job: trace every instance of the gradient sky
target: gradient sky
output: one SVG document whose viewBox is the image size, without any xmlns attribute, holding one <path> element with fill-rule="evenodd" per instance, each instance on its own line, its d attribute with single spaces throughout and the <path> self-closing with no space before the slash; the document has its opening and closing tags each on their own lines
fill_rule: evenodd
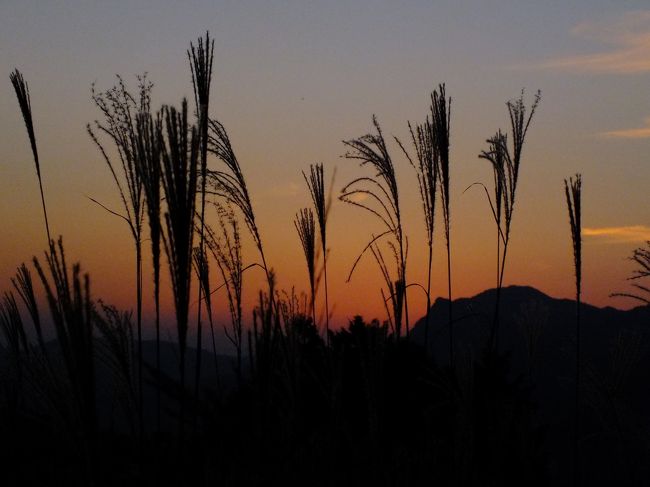
<svg viewBox="0 0 650 487">
<path fill-rule="evenodd" d="M 132 243 L 126 225 L 87 200 L 88 195 L 119 211 L 119 200 L 107 168 L 85 131 L 85 125 L 100 116 L 90 97 L 91 84 L 108 89 L 120 73 L 135 89 L 135 75 L 146 71 L 154 84 L 154 105 L 178 103 L 192 92 L 186 50 L 207 29 L 216 41 L 211 113 L 226 125 L 248 181 L 263 239 L 282 288 L 307 289 L 307 275 L 292 217 L 310 201 L 300 171 L 316 160 L 325 163 L 328 179 L 336 167 L 335 193 L 355 176 L 367 173 L 345 158 L 341 141 L 369 132 L 372 114 L 377 114 L 386 135 L 407 136 L 406 120 L 421 121 L 427 112 L 429 92 L 443 81 L 452 97 L 451 159 L 454 296 L 469 296 L 494 285 L 495 246 L 493 221 L 482 189 L 463 190 L 476 181 L 491 182 L 489 163 L 476 157 L 497 128 L 509 130 L 505 102 L 527 89 L 529 103 L 538 88 L 543 96 L 524 150 L 505 284 L 530 284 L 556 297 L 573 296 L 572 254 L 563 180 L 577 172 L 583 173 L 584 300 L 595 304 L 630 307 L 634 302 L 609 297 L 609 293 L 628 289 L 625 280 L 634 268 L 626 258 L 650 236 L 650 12 L 645 1 L 584 0 L 572 1 L 288 1 L 145 1 L 113 2 L 4 0 L 0 5 L 0 132 L 1 189 L 0 276 L 5 288 L 17 265 L 43 252 L 45 241 L 37 182 L 23 122 L 8 76 L 12 69 L 20 68 L 29 83 L 52 233 L 63 235 L 70 260 L 80 261 L 91 276 L 94 295 L 124 308 L 134 307 Z M 355 314 L 385 319 L 379 292 L 380 275 L 373 261 L 364 260 L 349 285 L 344 280 L 357 253 L 380 227 L 357 209 L 335 201 L 330 217 L 331 293 L 336 324 Z M 415 174 L 392 144 L 410 245 L 408 280 L 425 283 L 425 241 Z M 443 233 L 437 233 L 434 269 L 434 295 L 447 293 Z M 262 285 L 262 274 L 251 269 L 245 277 L 249 300 Z M 424 297 L 415 289 L 409 302 L 412 316 L 424 315 Z M 245 247 L 247 263 L 257 259 L 253 247 Z"/>
</svg>

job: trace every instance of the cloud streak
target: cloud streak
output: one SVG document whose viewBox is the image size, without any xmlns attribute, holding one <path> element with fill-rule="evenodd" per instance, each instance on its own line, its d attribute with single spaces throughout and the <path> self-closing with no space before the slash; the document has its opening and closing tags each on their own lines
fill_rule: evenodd
<svg viewBox="0 0 650 487">
<path fill-rule="evenodd" d="M 583 228 L 582 232 L 584 237 L 592 237 L 596 239 L 602 239 L 610 243 L 634 243 L 650 241 L 650 227 L 643 225 L 635 225 L 631 226 L 608 227 L 594 228 Z"/>
<path fill-rule="evenodd" d="M 650 117 L 646 117 L 644 121 L 645 125 L 640 128 L 625 129 L 605 132 L 599 134 L 603 137 L 610 138 L 635 139 L 639 139 L 650 138 Z"/>
<path fill-rule="evenodd" d="M 625 13 L 615 18 L 610 18 L 600 21 L 592 21 L 582 22 L 573 27 L 570 32 L 576 37 L 607 45 L 607 49 L 594 53 L 560 57 L 540 63 L 536 67 L 581 72 L 621 74 L 634 74 L 650 72 L 650 10 L 644 10 Z"/>
</svg>

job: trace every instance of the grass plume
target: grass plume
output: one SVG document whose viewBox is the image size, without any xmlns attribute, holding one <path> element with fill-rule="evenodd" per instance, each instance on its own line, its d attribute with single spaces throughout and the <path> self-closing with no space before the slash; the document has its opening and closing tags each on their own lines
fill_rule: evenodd
<svg viewBox="0 0 650 487">
<path fill-rule="evenodd" d="M 21 298 L 30 316 L 35 328 L 38 343 L 42 353 L 46 355 L 46 350 L 43 335 L 42 324 L 34 290 L 33 280 L 30 271 L 24 263 L 17 269 L 15 277 L 11 278 L 11 282 Z"/>
<path fill-rule="evenodd" d="M 228 339 L 234 347 L 236 352 L 236 370 L 238 381 L 242 380 L 243 326 L 243 312 L 242 301 L 244 268 L 239 224 L 231 207 L 216 204 L 221 235 L 217 235 L 210 229 L 206 235 L 208 247 L 215 258 L 221 274 L 226 290 L 230 315 L 230 329 L 224 326 L 224 331 Z"/>
<path fill-rule="evenodd" d="M 308 271 L 310 290 L 310 305 L 313 323 L 316 327 L 315 298 L 315 244 L 316 230 L 313 211 L 309 208 L 304 208 L 297 213 L 294 222 L 301 244 L 306 261 Z"/>
<path fill-rule="evenodd" d="M 569 214 L 574 261 L 576 300 L 576 359 L 575 406 L 574 460 L 574 485 L 579 485 L 581 472 L 580 463 L 580 398 L 581 368 L 581 350 L 580 317 L 582 274 L 581 209 L 581 199 L 582 179 L 580 174 L 576 174 L 575 179 L 564 180 L 566 200 Z"/>
<path fill-rule="evenodd" d="M 16 68 L 10 75 L 10 80 L 14 88 L 22 115 L 25 123 L 34 160 L 38 180 L 46 230 L 48 247 L 52 241 L 50 231 L 40 168 L 40 164 L 35 135 L 31 106 L 31 102 L 28 85 L 20 71 Z"/>
<path fill-rule="evenodd" d="M 175 308 L 178 341 L 180 353 L 179 366 L 183 398 L 185 394 L 185 356 L 187 344 L 189 304 L 191 284 L 192 258 L 197 185 L 200 159 L 199 150 L 199 138 L 196 127 L 188 125 L 187 101 L 183 100 L 180 113 L 173 107 L 165 106 L 162 110 L 162 118 L 164 122 L 165 142 L 162 146 L 162 183 L 166 204 L 166 211 L 164 217 L 166 230 L 164 242 L 169 264 Z M 184 427 L 184 399 L 181 400 L 180 429 L 182 434 Z"/>
<path fill-rule="evenodd" d="M 323 255 L 323 264 L 325 295 L 326 338 L 326 343 L 329 344 L 329 334 L 330 330 L 329 323 L 329 306 L 328 289 L 327 266 L 327 221 L 329 210 L 329 206 L 326 201 L 324 175 L 324 168 L 322 163 L 310 164 L 310 169 L 309 176 L 303 172 L 303 176 L 307 185 L 312 200 L 318 223 L 319 232 L 321 241 L 321 248 Z"/>
<path fill-rule="evenodd" d="M 435 211 L 437 196 L 439 169 L 439 156 L 438 149 L 435 139 L 435 132 L 432 122 L 434 115 L 434 106 L 430 104 L 430 114 L 422 124 L 413 125 L 409 122 L 409 130 L 416 157 L 417 165 L 400 140 L 396 138 L 396 140 L 409 162 L 416 172 L 421 200 L 427 239 L 428 256 L 427 267 L 427 282 L 426 293 L 427 301 L 425 317 L 424 346 L 428 351 L 429 323 L 429 313 L 431 306 L 431 282 L 435 219 Z"/>
<path fill-rule="evenodd" d="M 348 148 L 345 157 L 351 159 L 359 160 L 361 166 L 369 165 L 376 173 L 374 177 L 366 176 L 354 179 L 343 188 L 339 197 L 341 201 L 361 208 L 369 212 L 380 220 L 384 227 L 384 231 L 373 237 L 360 253 L 352 266 L 348 278 L 348 282 L 361 258 L 377 241 L 388 235 L 392 236 L 398 253 L 398 263 L 397 280 L 402 283 L 396 287 L 396 291 L 405 295 L 392 297 L 396 302 L 403 302 L 406 322 L 406 334 L 409 335 L 409 329 L 408 308 L 406 304 L 406 257 L 407 251 L 405 237 L 403 232 L 398 189 L 395 169 L 384 139 L 382 131 L 377 118 L 373 115 L 373 124 L 377 134 L 367 134 L 356 139 L 347 140 L 343 142 Z M 395 321 L 395 330 L 397 337 L 401 336 L 402 320 L 401 305 L 400 313 L 394 317 Z M 369 204 L 354 199 L 360 196 L 370 199 Z"/>
<path fill-rule="evenodd" d="M 275 309 L 274 276 L 273 270 L 269 268 L 266 258 L 260 234 L 247 185 L 244 176 L 225 127 L 218 120 L 210 120 L 209 150 L 225 165 L 225 170 L 209 171 L 210 184 L 214 194 L 224 199 L 239 210 L 259 252 L 268 285 L 269 313 L 262 314 L 268 321 L 265 326 L 270 326 Z"/>
<path fill-rule="evenodd" d="M 214 48 L 214 40 L 210 40 L 209 33 L 206 32 L 205 41 L 199 37 L 196 47 L 192 42 L 187 53 L 190 64 L 195 101 L 200 151 L 200 163 L 201 169 L 200 190 L 201 200 L 200 204 L 199 249 L 198 261 L 201 269 L 208 263 L 205 257 L 205 235 L 204 237 L 207 173 L 208 135 L 209 120 L 208 119 Z M 198 384 L 200 377 L 200 370 L 201 362 L 200 357 L 202 348 L 200 343 L 202 330 L 202 311 L 203 297 L 205 293 L 204 280 L 199 277 L 198 284 L 197 330 L 196 390 L 195 395 L 198 402 Z"/>
<path fill-rule="evenodd" d="M 451 259 L 450 224 L 450 158 L 449 154 L 450 140 L 451 99 L 446 96 L 445 84 L 441 84 L 431 95 L 432 139 L 435 145 L 435 152 L 438 156 L 437 166 L 438 180 L 442 205 L 447 256 L 448 284 L 448 309 L 449 359 L 450 367 L 453 368 L 454 362 L 454 351 L 452 305 L 452 282 Z"/>
<path fill-rule="evenodd" d="M 497 230 L 497 296 L 495 302 L 495 311 L 493 323 L 490 335 L 489 349 L 494 350 L 498 349 L 499 312 L 500 294 L 502 289 L 513 215 L 522 154 L 526 136 L 531 122 L 541 98 L 541 92 L 537 92 L 529 109 L 525 106 L 523 89 L 520 96 L 516 100 L 511 100 L 506 103 L 508 110 L 511 128 L 511 149 L 508 143 L 508 136 L 499 130 L 492 138 L 487 140 L 488 149 L 480 153 L 478 157 L 489 161 L 493 169 L 494 183 L 494 190 L 493 201 L 486 189 Z"/>
<path fill-rule="evenodd" d="M 45 290 L 51 316 L 62 353 L 67 374 L 73 393 L 74 401 L 81 423 L 83 440 L 93 436 L 96 430 L 96 412 L 93 328 L 93 305 L 90 298 L 90 280 L 87 274 L 82 276 L 79 264 L 72 265 L 72 276 L 67 266 L 62 239 L 60 237 L 56 246 L 52 245 L 49 252 L 45 253 L 46 268 L 43 267 L 35 256 L 33 262 Z"/>
<path fill-rule="evenodd" d="M 105 119 L 101 122 L 95 120 L 94 127 L 89 123 L 86 130 L 98 148 L 110 171 L 120 196 L 125 214 L 119 214 L 92 198 L 91 200 L 112 214 L 121 218 L 126 222 L 131 232 L 135 247 L 136 285 L 136 311 L 138 346 L 138 382 L 140 421 L 141 434 L 144 428 L 143 401 L 142 325 L 142 225 L 145 209 L 145 196 L 139 160 L 147 155 L 142 154 L 138 135 L 144 136 L 145 127 L 138 127 L 139 120 L 145 120 L 150 110 L 150 98 L 153 85 L 145 75 L 138 77 L 138 96 L 134 96 L 129 92 L 122 78 L 117 75 L 117 84 L 104 92 L 97 92 L 92 85 L 92 98 Z M 113 144 L 118 154 L 119 164 L 113 161 L 96 133 L 103 133 Z"/>
<path fill-rule="evenodd" d="M 160 279 L 161 257 L 161 236 L 162 232 L 161 221 L 161 144 L 162 122 L 160 115 L 154 119 L 150 112 L 142 112 L 137 115 L 135 138 L 135 167 L 143 189 L 145 198 L 147 219 L 149 226 L 151 244 L 154 290 L 156 345 L 156 370 L 158 383 L 160 380 Z M 160 430 L 161 412 L 161 404 L 160 387 L 157 391 L 157 406 L 156 421 L 158 430 Z"/>
</svg>

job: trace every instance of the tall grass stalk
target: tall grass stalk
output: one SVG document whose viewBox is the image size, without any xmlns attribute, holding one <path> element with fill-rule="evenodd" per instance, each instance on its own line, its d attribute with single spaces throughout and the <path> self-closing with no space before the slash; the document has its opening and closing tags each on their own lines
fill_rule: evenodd
<svg viewBox="0 0 650 487">
<path fill-rule="evenodd" d="M 408 309 L 406 298 L 406 265 L 407 245 L 403 231 L 396 174 L 392 160 L 389 153 L 377 118 L 373 115 L 373 124 L 376 130 L 376 134 L 367 134 L 356 139 L 347 140 L 342 142 L 350 149 L 345 153 L 346 158 L 359 160 L 361 166 L 368 165 L 377 172 L 372 178 L 368 176 L 356 178 L 345 186 L 341 191 L 340 200 L 346 203 L 359 207 L 369 212 L 380 220 L 385 230 L 372 238 L 358 256 L 353 265 L 348 276 L 349 282 L 357 265 L 364 254 L 379 240 L 389 235 L 393 237 L 398 256 L 397 284 L 394 289 L 401 295 L 390 296 L 395 300 L 394 304 L 403 303 L 406 323 L 406 335 L 410 335 Z M 396 311 L 400 307 L 399 315 L 394 316 L 396 337 L 401 337 L 402 319 L 401 304 L 393 307 Z M 363 202 L 368 198 L 368 203 Z"/>
<path fill-rule="evenodd" d="M 231 207 L 216 204 L 221 235 L 217 236 L 209 227 L 206 237 L 208 246 L 216 260 L 226 289 L 231 320 L 230 329 L 224 325 L 225 335 L 235 348 L 237 364 L 236 369 L 237 379 L 241 384 L 242 376 L 243 338 L 243 309 L 242 304 L 243 282 L 244 269 L 239 224 Z"/>
<path fill-rule="evenodd" d="M 1 381 L 2 400 L 0 409 L 3 413 L 3 438 L 5 442 L 10 443 L 20 434 L 15 425 L 19 425 L 20 413 L 25 409 L 27 390 L 25 376 L 25 368 L 29 367 L 30 347 L 22 318 L 13 292 L 9 291 L 4 293 L 0 302 L 0 337 L 4 338 L 0 345 L 2 351 L 3 363 Z M 12 460 L 4 458 L 7 465 Z"/>
<path fill-rule="evenodd" d="M 198 260 L 202 265 L 206 262 L 205 255 L 205 239 L 204 234 L 207 173 L 208 131 L 209 122 L 208 118 L 209 108 L 210 89 L 212 74 L 214 47 L 214 40 L 210 40 L 209 33 L 206 32 L 205 40 L 199 38 L 196 47 L 192 43 L 187 53 L 191 70 L 195 101 L 197 122 L 200 143 L 201 185 L 200 191 L 201 195 L 199 239 L 199 251 Z M 197 328 L 197 345 L 196 378 L 195 397 L 198 402 L 202 346 L 200 342 L 202 334 L 202 307 L 205 290 L 203 279 L 199 278 L 198 283 Z"/>
<path fill-rule="evenodd" d="M 315 241 L 316 231 L 313 211 L 306 207 L 296 214 L 294 222 L 301 244 L 306 261 L 308 271 L 310 291 L 310 309 L 314 326 L 317 326 L 316 320 L 315 303 Z"/>
<path fill-rule="evenodd" d="M 97 431 L 96 392 L 94 356 L 93 326 L 94 320 L 93 304 L 90 297 L 90 280 L 87 274 L 82 276 L 79 264 L 73 265 L 71 275 L 66 260 L 62 239 L 60 237 L 56 245 L 52 244 L 49 251 L 45 253 L 46 268 L 34 257 L 33 262 L 45 290 L 47 301 L 73 397 L 73 417 L 77 418 L 79 430 L 75 432 L 80 443 L 80 449 L 85 457 L 88 473 L 92 475 L 92 442 Z"/>
<path fill-rule="evenodd" d="M 111 210 L 94 199 L 90 199 L 112 214 L 121 218 L 127 223 L 133 238 L 136 254 L 136 293 L 138 349 L 138 382 L 140 431 L 142 435 L 144 426 L 143 401 L 142 326 L 142 223 L 145 209 L 143 183 L 138 165 L 138 115 L 150 113 L 150 98 L 153 84 L 147 81 L 145 76 L 138 77 L 139 91 L 137 99 L 128 91 L 124 82 L 119 75 L 117 85 L 102 93 L 98 92 L 92 86 L 92 98 L 104 118 L 103 122 L 95 121 L 94 126 L 87 124 L 87 131 L 102 155 L 111 173 L 119 193 L 125 215 Z M 113 143 L 118 155 L 119 163 L 114 163 L 95 131 L 102 133 Z"/>
<path fill-rule="evenodd" d="M 246 181 L 224 125 L 216 120 L 210 120 L 209 149 L 226 167 L 221 170 L 209 171 L 210 184 L 213 194 L 224 199 L 239 210 L 252 237 L 261 259 L 261 266 L 265 273 L 268 286 L 268 293 L 266 299 L 260 290 L 259 308 L 254 311 L 252 344 L 254 349 L 251 370 L 255 372 L 258 383 L 258 392 L 261 405 L 265 403 L 273 376 L 274 358 L 281 335 L 279 318 L 277 312 L 275 289 L 275 273 L 268 265 Z M 261 322 L 261 327 L 257 326 L 258 316 Z M 263 410 L 259 412 L 264 416 L 266 414 Z"/>
<path fill-rule="evenodd" d="M 28 85 L 20 71 L 16 68 L 10 75 L 10 80 L 14 88 L 26 127 L 34 160 L 38 180 L 47 237 L 48 246 L 52 246 L 52 241 L 50 231 L 40 168 L 40 164 L 35 135 L 29 91 Z"/>
<path fill-rule="evenodd" d="M 5 292 L 0 303 L 0 330 L 4 338 L 5 344 L 9 352 L 12 364 L 18 372 L 18 385 L 21 381 L 20 372 L 23 359 L 23 355 L 29 355 L 30 348 L 28 342 L 23 321 L 13 292 Z"/>
<path fill-rule="evenodd" d="M 198 410 L 200 398 L 200 384 L 202 360 L 202 333 L 201 312 L 198 313 L 196 333 L 197 333 L 196 342 L 196 357 L 194 381 L 194 409 L 195 413 L 193 420 L 194 434 L 198 425 Z M 194 247 L 192 254 L 193 266 L 196 274 L 199 287 L 206 290 L 210 287 L 205 283 L 209 283 L 209 265 L 206 254 L 202 252 L 200 247 Z M 197 307 L 201 307 L 202 303 L 198 302 Z M 206 297 L 206 309 L 207 307 L 207 294 Z"/>
<path fill-rule="evenodd" d="M 498 350 L 499 314 L 500 295 L 503 283 L 507 254 L 511 233 L 511 227 L 523 148 L 528 129 L 541 98 L 541 92 L 537 92 L 529 110 L 524 103 L 524 94 L 523 89 L 520 97 L 507 103 L 511 128 L 512 149 L 509 148 L 507 136 L 499 130 L 493 137 L 487 140 L 489 148 L 479 154 L 479 158 L 488 160 L 492 165 L 494 177 L 494 201 L 488 196 L 497 228 L 497 281 L 494 319 L 490 335 L 489 349 L 493 351 Z M 500 253 L 500 246 L 502 242 L 502 253 Z"/>
<path fill-rule="evenodd" d="M 399 278 L 395 280 L 391 277 L 390 272 L 380 248 L 376 243 L 370 246 L 370 250 L 379 268 L 383 278 L 389 295 L 385 296 L 382 288 L 381 293 L 385 308 L 387 312 L 389 325 L 397 335 L 397 329 L 396 325 L 398 316 L 401 316 L 404 304 L 404 299 L 405 289 L 402 288 L 403 283 Z M 387 244 L 391 252 L 397 268 L 399 270 L 399 257 L 398 252 L 395 246 L 392 242 L 388 242 Z M 392 318 L 387 303 L 390 299 L 392 306 Z"/>
<path fill-rule="evenodd" d="M 432 139 L 435 144 L 435 151 L 438 155 L 437 168 L 442 206 L 447 254 L 448 286 L 448 322 L 449 344 L 449 360 L 450 368 L 454 367 L 454 351 L 452 305 L 452 282 L 450 228 L 450 171 L 449 167 L 450 161 L 449 152 L 450 138 L 451 99 L 446 97 L 445 84 L 441 84 L 431 95 Z"/>
<path fill-rule="evenodd" d="M 214 358 L 215 374 L 218 389 L 219 387 L 219 372 L 214 325 L 211 290 L 210 283 L 210 275 L 208 258 L 206 252 L 201 256 L 195 247 L 194 252 L 194 262 L 195 270 L 199 279 L 202 281 L 202 285 L 204 289 L 204 293 L 205 305 L 208 318 L 208 322 L 210 326 L 212 347 L 213 354 Z M 210 233 L 208 224 L 203 228 L 208 234 Z"/>
<path fill-rule="evenodd" d="M 138 425 L 137 394 L 135 388 L 135 363 L 137 359 L 135 349 L 132 316 L 132 312 L 120 311 L 116 308 L 100 302 L 100 309 L 95 312 L 95 326 L 101 338 L 97 343 L 97 356 L 103 363 L 108 366 L 114 377 L 113 389 L 115 397 L 122 407 L 126 419 L 132 432 L 136 431 Z"/>
<path fill-rule="evenodd" d="M 580 446 L 579 442 L 580 438 L 580 385 L 581 351 L 580 346 L 581 342 L 580 325 L 581 290 L 582 278 L 582 253 L 581 230 L 581 192 L 582 182 L 580 174 L 576 174 L 575 179 L 571 178 L 567 181 L 565 178 L 565 193 L 569 215 L 571 231 L 574 261 L 576 297 L 576 370 L 575 395 L 574 470 L 574 485 L 579 485 L 581 481 L 580 477 L 581 473 L 580 462 Z"/>
<path fill-rule="evenodd" d="M 40 315 L 35 295 L 32 277 L 30 271 L 24 263 L 17 269 L 16 276 L 11 278 L 11 282 L 21 298 L 32 320 L 35 330 L 39 347 L 44 356 L 48 356 L 44 340 Z"/>
<path fill-rule="evenodd" d="M 326 336 L 326 344 L 329 345 L 329 308 L 328 289 L 327 266 L 327 221 L 329 209 L 325 195 L 324 170 L 323 163 L 310 165 L 310 172 L 308 177 L 303 171 L 303 176 L 307 184 L 313 203 L 318 225 L 321 242 L 321 248 L 323 255 L 323 268 L 324 276 L 325 298 Z"/>
<path fill-rule="evenodd" d="M 396 140 L 411 165 L 416 171 L 421 199 L 427 238 L 428 255 L 427 268 L 427 279 L 426 296 L 427 300 L 425 318 L 424 342 L 427 353 L 429 349 L 428 344 L 431 301 L 431 282 L 434 234 L 436 197 L 439 173 L 438 169 L 439 159 L 435 137 L 435 131 L 432 123 L 434 107 L 430 104 L 430 114 L 422 124 L 413 125 L 409 122 L 409 130 L 417 161 L 417 165 L 399 139 Z"/>
<path fill-rule="evenodd" d="M 186 379 L 185 368 L 191 283 L 192 260 L 197 184 L 199 173 L 200 156 L 199 137 L 197 128 L 188 124 L 187 102 L 184 98 L 180 112 L 173 107 L 165 106 L 162 110 L 162 118 L 164 122 L 165 142 L 162 146 L 162 183 L 166 204 L 166 211 L 164 216 L 166 231 L 164 241 L 166 254 L 168 259 L 174 299 L 180 360 L 179 367 L 181 383 L 181 406 L 179 424 L 181 439 L 184 435 Z"/>
<path fill-rule="evenodd" d="M 137 120 L 135 137 L 136 161 L 136 170 L 141 181 L 145 197 L 151 244 L 154 288 L 155 316 L 156 346 L 156 381 L 160 384 L 160 372 L 161 368 L 160 357 L 160 299 L 161 235 L 162 230 L 160 217 L 161 207 L 161 143 L 162 121 L 160 116 L 153 118 L 150 112 L 145 112 L 137 114 Z M 156 422 L 158 431 L 160 431 L 161 421 L 161 394 L 160 387 L 157 387 L 157 403 Z"/>
<path fill-rule="evenodd" d="M 259 252 L 268 285 L 269 308 L 270 312 L 263 315 L 268 321 L 267 325 L 271 324 L 273 313 L 275 309 L 274 282 L 274 273 L 268 266 L 259 230 L 245 179 L 238 160 L 235 154 L 225 127 L 216 120 L 210 120 L 209 151 L 216 155 L 226 166 L 225 170 L 209 171 L 208 177 L 214 194 L 223 198 L 239 210 Z"/>
</svg>

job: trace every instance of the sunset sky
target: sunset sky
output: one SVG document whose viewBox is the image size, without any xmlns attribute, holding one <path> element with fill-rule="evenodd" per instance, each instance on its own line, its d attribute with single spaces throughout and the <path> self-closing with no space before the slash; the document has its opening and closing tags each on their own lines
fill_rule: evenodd
<svg viewBox="0 0 650 487">
<path fill-rule="evenodd" d="M 29 83 L 45 192 L 53 234 L 63 235 L 69 261 L 79 261 L 91 277 L 93 295 L 124 308 L 134 308 L 133 245 L 126 224 L 89 201 L 88 195 L 119 212 L 120 202 L 110 173 L 84 127 L 100 116 L 90 97 L 92 82 L 101 90 L 111 87 L 118 73 L 136 89 L 135 75 L 145 72 L 154 83 L 154 106 L 177 104 L 192 92 L 186 49 L 208 29 L 216 42 L 210 114 L 226 125 L 249 185 L 265 245 L 282 289 L 307 290 L 307 273 L 293 221 L 296 211 L 311 203 L 301 174 L 312 162 L 324 162 L 328 183 L 335 169 L 334 196 L 349 180 L 371 172 L 344 158 L 343 141 L 370 132 L 375 113 L 388 137 L 397 170 L 409 244 L 408 281 L 425 284 L 426 245 L 416 177 L 391 137 L 407 138 L 407 121 L 420 122 L 427 113 L 429 93 L 443 81 L 452 100 L 451 141 L 451 193 L 453 296 L 470 296 L 495 285 L 495 228 L 484 192 L 476 187 L 463 193 L 473 182 L 492 183 L 489 163 L 476 157 L 497 129 L 510 130 L 505 102 L 525 90 L 528 105 L 538 89 L 543 93 L 524 151 L 504 284 L 529 284 L 557 298 L 573 296 L 573 273 L 569 223 L 562 181 L 579 171 L 583 176 L 584 300 L 602 306 L 630 307 L 636 303 L 608 295 L 629 288 L 625 280 L 634 270 L 628 255 L 650 237 L 650 15 L 645 1 L 582 0 L 574 1 L 296 1 L 145 1 L 113 2 L 4 0 L 0 6 L 0 157 L 2 172 L 0 196 L 0 279 L 5 290 L 17 266 L 46 248 L 37 181 L 25 129 L 8 74 L 18 67 Z M 364 259 L 350 283 L 344 281 L 357 254 L 380 225 L 358 209 L 335 201 L 330 216 L 330 290 L 337 327 L 355 314 L 386 319 L 380 296 L 380 273 L 372 259 Z M 434 296 L 446 296 L 446 264 L 441 220 L 437 225 L 434 270 Z M 245 277 L 248 305 L 263 284 L 261 271 L 249 270 Z M 424 295 L 414 287 L 409 299 L 411 317 L 424 315 Z M 150 268 L 145 266 L 146 308 L 152 310 Z M 259 260 L 249 241 L 243 252 L 248 263 Z"/>
</svg>

